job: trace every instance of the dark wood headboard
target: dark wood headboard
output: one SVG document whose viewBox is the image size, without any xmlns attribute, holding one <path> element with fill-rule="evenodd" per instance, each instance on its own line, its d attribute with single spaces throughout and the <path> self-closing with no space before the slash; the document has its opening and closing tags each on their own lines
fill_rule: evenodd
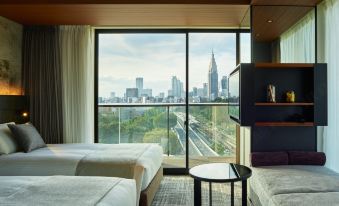
<svg viewBox="0 0 339 206">
<path fill-rule="evenodd" d="M 16 95 L 0 95 L 0 123 L 13 122 L 20 123 L 24 123 L 29 121 L 29 104 L 28 96 Z M 23 113 L 27 112 L 28 116 L 24 116 Z"/>
</svg>

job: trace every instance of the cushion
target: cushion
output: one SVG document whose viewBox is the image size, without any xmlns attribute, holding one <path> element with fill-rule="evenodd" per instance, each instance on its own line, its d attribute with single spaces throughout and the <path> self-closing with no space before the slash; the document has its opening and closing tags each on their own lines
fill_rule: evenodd
<svg viewBox="0 0 339 206">
<path fill-rule="evenodd" d="M 18 144 L 25 153 L 30 152 L 34 150 L 39 148 L 46 147 L 46 145 L 39 133 L 33 125 L 29 124 L 22 124 L 18 125 L 8 125 L 8 126 L 12 132 Z"/>
<path fill-rule="evenodd" d="M 325 165 L 326 161 L 326 157 L 325 153 L 321 152 L 314 152 L 296 151 L 290 151 L 288 152 L 289 160 L 289 164 L 292 165 L 321 165 L 321 166 Z"/>
<path fill-rule="evenodd" d="M 284 165 L 288 165 L 289 161 L 287 152 L 254 152 L 252 153 L 251 154 L 251 165 L 254 167 L 265 166 Z"/>
<path fill-rule="evenodd" d="M 3 154 L 9 154 L 14 153 L 18 151 L 18 146 L 16 142 L 12 133 L 8 127 L 7 124 L 16 124 L 13 122 L 10 123 L 0 124 L 0 155 Z"/>
</svg>

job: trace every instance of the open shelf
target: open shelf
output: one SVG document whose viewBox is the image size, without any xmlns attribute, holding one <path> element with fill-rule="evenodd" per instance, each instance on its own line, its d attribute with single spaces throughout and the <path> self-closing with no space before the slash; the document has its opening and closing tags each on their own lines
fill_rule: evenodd
<svg viewBox="0 0 339 206">
<path fill-rule="evenodd" d="M 314 68 L 314 64 L 304 63 L 256 63 L 255 66 L 255 68 L 259 68 L 276 69 L 284 69 L 282 68 L 291 69 L 312 69 Z"/>
<path fill-rule="evenodd" d="M 314 126 L 314 122 L 257 122 L 256 121 L 255 126 L 295 126 L 306 127 L 304 126 L 308 127 L 312 127 Z"/>
<path fill-rule="evenodd" d="M 278 102 L 274 103 L 262 102 L 257 102 L 256 101 L 255 106 L 314 106 L 314 103 L 299 102 L 291 103 Z"/>
</svg>

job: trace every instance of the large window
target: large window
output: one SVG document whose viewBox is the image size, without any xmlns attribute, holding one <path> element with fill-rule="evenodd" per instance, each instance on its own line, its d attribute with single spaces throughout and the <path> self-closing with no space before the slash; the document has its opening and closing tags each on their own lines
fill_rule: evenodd
<svg viewBox="0 0 339 206">
<path fill-rule="evenodd" d="M 125 143 L 157 143 L 163 147 L 165 168 L 186 168 L 199 164 L 209 162 L 235 162 L 236 154 L 236 126 L 228 117 L 228 75 L 240 60 L 248 61 L 250 54 L 241 55 L 236 44 L 240 42 L 245 52 L 250 41 L 243 38 L 244 34 L 236 35 L 237 30 L 233 32 L 226 30 L 211 31 L 161 30 L 141 30 L 96 30 L 97 44 L 97 120 L 97 142 L 114 144 Z M 241 36 L 241 41 L 237 40 L 237 36 Z"/>
</svg>

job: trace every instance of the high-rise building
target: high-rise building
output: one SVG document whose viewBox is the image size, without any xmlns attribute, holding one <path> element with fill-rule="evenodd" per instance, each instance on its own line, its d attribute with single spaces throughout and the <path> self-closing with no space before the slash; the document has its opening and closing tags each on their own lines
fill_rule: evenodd
<svg viewBox="0 0 339 206">
<path fill-rule="evenodd" d="M 193 96 L 198 96 L 198 91 L 197 87 L 193 87 Z"/>
<path fill-rule="evenodd" d="M 171 81 L 172 85 L 172 96 L 176 97 L 180 97 L 179 98 L 183 96 L 184 91 L 183 86 L 183 82 L 182 82 L 175 76 L 173 76 Z"/>
<path fill-rule="evenodd" d="M 140 96 L 145 97 L 152 97 L 152 89 L 141 89 L 143 90 L 139 91 L 139 98 Z"/>
<path fill-rule="evenodd" d="M 143 78 L 141 77 L 137 77 L 136 80 L 136 88 L 137 88 L 139 93 L 138 96 L 141 96 L 141 92 L 143 89 Z"/>
<path fill-rule="evenodd" d="M 203 83 L 203 97 L 208 97 L 208 83 Z"/>
<path fill-rule="evenodd" d="M 113 98 L 115 98 L 115 92 L 111 92 L 110 95 L 111 100 Z"/>
<path fill-rule="evenodd" d="M 212 50 L 212 55 L 209 67 L 208 78 L 208 95 L 209 99 L 213 101 L 214 99 L 218 97 L 218 75 L 217 66 L 214 55 L 213 51 Z"/>
<path fill-rule="evenodd" d="M 228 80 L 227 76 L 223 76 L 221 80 L 221 85 L 222 95 L 223 97 L 227 97 L 228 95 L 227 96 L 228 90 Z"/>
<path fill-rule="evenodd" d="M 129 98 L 138 97 L 138 89 L 136 88 L 126 88 L 126 98 Z"/>
</svg>

